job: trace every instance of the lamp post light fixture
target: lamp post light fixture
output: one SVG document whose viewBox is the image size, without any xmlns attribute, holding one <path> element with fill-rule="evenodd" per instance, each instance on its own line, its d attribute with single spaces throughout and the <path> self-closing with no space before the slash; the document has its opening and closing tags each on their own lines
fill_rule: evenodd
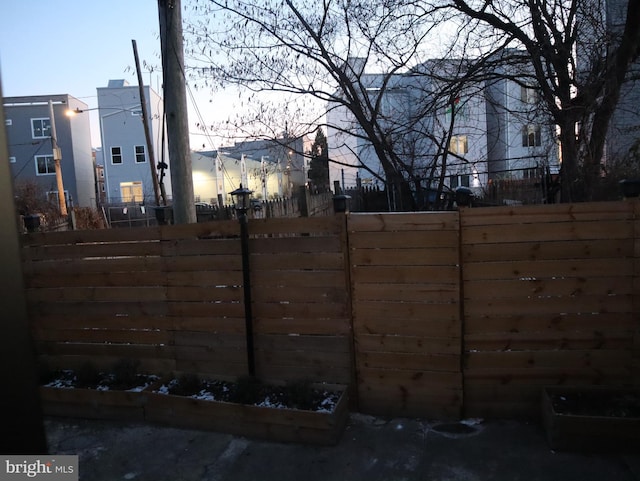
<svg viewBox="0 0 640 481">
<path fill-rule="evenodd" d="M 240 183 L 240 187 L 229 194 L 235 198 L 235 207 L 240 225 L 241 249 L 242 258 L 243 278 L 244 305 L 245 313 L 245 328 L 248 370 L 249 377 L 255 377 L 255 364 L 252 311 L 249 253 L 248 218 L 247 213 L 250 207 L 250 196 L 254 192 L 244 187 Z"/>
<path fill-rule="evenodd" d="M 338 194 L 333 196 L 333 200 L 334 210 L 335 213 L 345 213 L 349 212 L 349 203 L 351 196 L 344 194 Z"/>
</svg>

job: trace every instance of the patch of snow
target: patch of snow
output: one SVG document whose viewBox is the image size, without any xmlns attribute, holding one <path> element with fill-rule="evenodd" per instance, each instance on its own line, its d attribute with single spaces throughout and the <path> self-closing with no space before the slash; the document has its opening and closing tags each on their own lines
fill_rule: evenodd
<svg viewBox="0 0 640 481">
<path fill-rule="evenodd" d="M 467 419 L 460 420 L 460 424 L 463 424 L 469 426 L 475 426 L 480 424 L 484 422 L 484 418 L 471 418 Z"/>
</svg>

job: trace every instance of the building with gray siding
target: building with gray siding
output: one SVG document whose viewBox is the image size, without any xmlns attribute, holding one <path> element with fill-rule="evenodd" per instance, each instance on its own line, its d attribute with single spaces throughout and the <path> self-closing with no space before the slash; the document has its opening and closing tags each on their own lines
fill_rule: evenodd
<svg viewBox="0 0 640 481">
<path fill-rule="evenodd" d="M 75 118 L 67 115 L 70 110 L 82 110 L 88 108 L 85 103 L 69 94 L 15 97 L 4 97 L 5 125 L 8 139 L 9 159 L 14 184 L 34 182 L 48 198 L 56 203 L 58 193 L 51 137 L 51 125 L 49 100 L 52 104 L 58 145 L 61 151 L 61 170 L 68 207 L 96 207 L 95 174 L 92 154 L 89 117 Z"/>
</svg>

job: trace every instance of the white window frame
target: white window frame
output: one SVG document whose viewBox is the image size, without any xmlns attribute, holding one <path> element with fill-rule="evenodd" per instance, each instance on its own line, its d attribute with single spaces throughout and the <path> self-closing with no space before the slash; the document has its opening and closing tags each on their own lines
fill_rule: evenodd
<svg viewBox="0 0 640 481">
<path fill-rule="evenodd" d="M 10 156 L 9 159 L 9 163 L 16 163 L 16 157 L 14 156 Z"/>
<path fill-rule="evenodd" d="M 44 117 L 40 118 L 31 118 L 30 121 L 32 137 L 34 139 L 39 139 L 50 138 L 51 128 L 51 119 L 48 117 Z M 48 135 L 36 135 L 36 131 L 34 123 L 36 121 L 40 122 L 40 129 L 44 132 L 48 132 Z M 45 128 L 44 121 L 48 122 L 48 128 Z"/>
<path fill-rule="evenodd" d="M 110 148 L 110 160 L 112 165 L 122 165 L 123 163 L 123 154 L 122 147 L 120 146 L 113 146 L 111 147 Z M 120 162 L 116 162 L 115 163 L 114 158 L 118 157 Z M 119 152 L 116 154 L 114 153 L 114 149 L 118 149 Z"/>
<path fill-rule="evenodd" d="M 47 154 L 49 155 L 36 155 L 34 156 L 35 164 L 36 175 L 39 176 L 55 175 L 55 163 L 54 158 L 52 154 Z M 46 161 L 47 171 L 48 172 L 41 173 L 39 170 L 39 159 L 44 159 L 50 159 L 53 165 L 53 169 L 50 173 L 48 167 L 50 165 L 48 161 Z"/>
<path fill-rule="evenodd" d="M 142 163 L 147 163 L 146 148 L 144 145 L 135 145 L 134 147 L 134 151 L 135 161 L 137 164 Z M 143 152 L 138 152 L 139 147 L 140 149 L 141 147 L 142 151 Z M 143 160 L 139 160 L 142 155 Z"/>
<path fill-rule="evenodd" d="M 468 137 L 465 135 L 455 135 L 450 138 L 449 152 L 454 154 L 461 155 L 465 154 L 469 152 L 468 141 Z"/>
<path fill-rule="evenodd" d="M 12 119 L 5 119 L 5 126 L 12 126 Z"/>
<path fill-rule="evenodd" d="M 542 144 L 542 138 L 541 127 L 538 125 L 532 124 L 528 124 L 523 126 L 522 131 L 522 147 L 540 147 Z"/>
<path fill-rule="evenodd" d="M 121 198 L 122 202 L 144 202 L 144 192 L 143 185 L 142 181 L 131 181 L 129 182 L 121 182 L 120 185 Z"/>
<path fill-rule="evenodd" d="M 536 104 L 538 100 L 538 93 L 536 89 L 532 87 L 521 86 L 521 101 L 526 104 Z"/>
</svg>

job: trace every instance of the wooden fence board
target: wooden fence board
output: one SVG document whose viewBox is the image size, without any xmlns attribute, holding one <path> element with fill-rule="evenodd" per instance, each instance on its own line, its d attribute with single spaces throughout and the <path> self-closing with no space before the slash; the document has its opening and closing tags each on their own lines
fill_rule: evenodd
<svg viewBox="0 0 640 481">
<path fill-rule="evenodd" d="M 232 270 L 222 269 L 213 271 L 195 271 L 167 272 L 165 284 L 170 287 L 175 286 L 182 286 L 215 287 L 219 286 L 230 287 L 242 286 L 242 272 L 239 270 Z"/>
<path fill-rule="evenodd" d="M 176 239 L 162 242 L 161 246 L 162 248 L 161 253 L 166 256 L 173 256 L 177 257 L 186 256 L 213 255 L 230 255 L 241 256 L 241 250 L 238 239 L 206 239 L 188 238 L 186 239 Z"/>
<path fill-rule="evenodd" d="M 283 334 L 279 335 L 259 335 L 255 337 L 255 344 L 258 349 L 269 351 L 316 351 L 336 353 L 348 355 L 351 348 L 349 340 L 347 336 L 320 335 L 294 335 Z"/>
<path fill-rule="evenodd" d="M 249 252 L 257 254 L 270 254 L 289 253 L 294 252 L 298 254 L 310 254 L 314 255 L 320 252 L 329 252 L 342 253 L 342 248 L 340 240 L 336 235 L 321 235 L 323 236 L 268 238 L 261 237 L 249 239 Z"/>
<path fill-rule="evenodd" d="M 250 219 L 248 229 L 250 236 L 261 235 L 270 235 L 274 236 L 283 235 L 298 235 L 309 234 L 316 235 L 335 234 L 341 231 L 342 226 L 340 217 L 336 216 L 328 216 L 326 217 L 290 218 Z"/>
<path fill-rule="evenodd" d="M 555 329 L 548 329 L 544 331 L 516 332 L 503 331 L 499 332 L 482 332 L 478 334 L 465 334 L 465 347 L 467 351 L 503 351 L 556 349 L 560 350 L 571 349 L 581 350 L 590 349 L 607 349 L 628 350 L 632 348 L 632 342 L 629 337 L 630 331 L 626 329 L 609 329 L 605 332 L 596 330 L 570 331 Z"/>
<path fill-rule="evenodd" d="M 594 203 L 557 204 L 506 207 L 490 207 L 479 209 L 462 209 L 460 221 L 463 228 L 478 225 L 503 225 L 514 226 L 526 223 L 563 222 L 596 220 L 602 218 L 618 220 L 623 219 L 628 219 L 631 211 L 630 205 L 619 202 L 596 202 Z"/>
<path fill-rule="evenodd" d="M 118 343 L 147 344 L 173 344 L 173 336 L 169 331 L 158 329 L 142 329 L 138 328 L 132 329 L 94 328 L 82 328 L 78 329 L 68 328 L 52 329 L 39 326 L 34 326 L 31 331 L 35 341 L 60 342 L 73 342 Z"/>
<path fill-rule="evenodd" d="M 459 281 L 459 269 L 454 266 L 404 266 L 400 267 L 396 266 L 359 266 L 353 265 L 351 272 L 351 279 L 355 284 L 362 283 L 374 283 L 378 282 L 391 283 L 417 283 L 422 284 L 430 280 L 436 283 L 448 282 L 457 284 Z"/>
<path fill-rule="evenodd" d="M 432 371 L 439 371 L 458 372 L 460 368 L 460 358 L 458 354 L 411 353 L 360 351 L 359 364 L 364 367 L 373 369 L 377 368 L 403 370 L 413 370 L 422 369 Z"/>
<path fill-rule="evenodd" d="M 350 232 L 397 232 L 423 230 L 435 231 L 458 230 L 458 214 L 451 212 L 440 212 L 438 213 L 426 212 L 420 213 L 401 213 L 367 214 L 350 214 L 348 222 Z"/>
<path fill-rule="evenodd" d="M 351 333 L 350 323 L 348 318 L 331 318 L 315 320 L 302 317 L 300 318 L 264 318 L 255 316 L 254 321 L 254 334 L 283 334 L 316 335 L 347 335 Z"/>
<path fill-rule="evenodd" d="M 365 249 L 369 248 L 382 249 L 424 249 L 447 248 L 453 248 L 457 249 L 459 240 L 459 234 L 457 230 L 441 231 L 437 232 L 426 230 L 416 230 L 414 231 L 403 231 L 399 236 L 398 232 L 377 232 L 372 236 L 371 232 L 361 231 L 352 231 L 349 236 L 349 244 L 352 249 Z"/>
<path fill-rule="evenodd" d="M 118 257 L 159 256 L 162 252 L 162 247 L 159 241 L 154 240 L 149 242 L 131 242 L 109 243 L 75 244 L 69 244 L 46 246 L 35 246 L 24 250 L 24 256 L 25 260 L 34 261 L 52 259 L 62 260 L 65 259 L 78 259 L 112 257 Z"/>
<path fill-rule="evenodd" d="M 498 249 L 495 244 L 467 244 L 462 247 L 462 258 L 465 263 L 498 261 L 547 260 L 602 258 L 617 258 L 625 256 L 631 257 L 633 250 L 633 242 L 631 238 L 621 239 L 610 239 L 594 239 L 582 241 L 559 241 L 539 242 L 541 241 L 501 243 Z"/>
<path fill-rule="evenodd" d="M 451 247 L 427 249 L 416 249 L 406 248 L 390 250 L 391 249 L 355 249 L 351 254 L 351 261 L 354 265 L 363 266 L 450 266 L 457 262 L 458 251 L 457 247 Z"/>
<path fill-rule="evenodd" d="M 164 271 L 164 262 L 162 258 L 158 257 L 137 257 L 125 258 L 121 257 L 119 258 L 75 259 L 58 261 L 56 260 L 44 262 L 28 262 L 24 264 L 24 272 L 27 277 L 38 276 L 75 275 L 79 275 L 87 273 L 128 272 L 142 271 L 155 272 Z"/>
<path fill-rule="evenodd" d="M 28 306 L 29 314 L 35 316 L 64 316 L 85 318 L 89 318 L 94 316 L 101 317 L 117 317 L 162 316 L 168 314 L 169 309 L 165 302 L 93 302 L 88 301 L 86 302 L 43 302 L 33 303 Z"/>
<path fill-rule="evenodd" d="M 394 334 L 384 334 L 380 335 L 359 333 L 356 342 L 358 352 L 373 351 L 411 353 L 429 353 L 436 352 L 442 354 L 455 354 L 459 355 L 460 351 L 461 339 L 454 337 L 445 337 L 441 338 L 422 336 L 406 336 Z"/>
<path fill-rule="evenodd" d="M 135 286 L 117 287 L 113 286 L 101 287 L 67 287 L 61 288 L 51 288 L 27 289 L 27 296 L 28 302 L 128 302 L 166 301 L 167 297 L 165 288 L 161 286 Z"/>
<path fill-rule="evenodd" d="M 628 239 L 632 235 L 632 228 L 626 220 L 613 221 L 597 220 L 598 221 L 572 222 L 564 222 L 541 224 L 537 223 L 529 224 L 520 224 L 517 229 L 507 229 L 502 225 L 489 226 L 484 225 L 466 227 L 462 239 L 464 244 L 499 244 L 503 242 L 559 241 L 563 240 L 570 241 L 580 241 L 596 239 Z"/>
<path fill-rule="evenodd" d="M 173 318 L 160 315 L 120 315 L 69 316 L 65 314 L 45 314 L 33 315 L 30 319 L 32 326 L 39 329 L 81 329 L 85 328 L 90 329 L 133 329 L 152 329 L 169 330 L 173 329 L 175 322 Z"/>
<path fill-rule="evenodd" d="M 529 278 L 513 280 L 498 279 L 484 280 L 468 280 L 464 286 L 464 292 L 465 298 L 478 300 L 502 298 L 525 298 L 538 297 L 601 296 L 633 295 L 633 284 L 628 277 L 621 276 L 615 277 L 610 276 L 593 278 L 578 277 L 564 278 Z"/>
<path fill-rule="evenodd" d="M 251 269 L 263 270 L 267 271 L 274 270 L 296 270 L 300 269 L 313 270 L 344 270 L 344 258 L 342 253 L 320 252 L 312 255 L 310 254 L 302 256 L 294 252 L 288 253 L 252 254 L 250 258 Z"/>
<path fill-rule="evenodd" d="M 232 271 L 236 270 L 240 271 L 242 268 L 242 262 L 240 257 L 235 255 L 201 255 L 199 256 L 191 256 L 169 257 L 164 258 L 164 268 L 171 271 L 188 271 L 219 270 Z"/>
<path fill-rule="evenodd" d="M 549 329 L 568 332 L 573 330 L 605 332 L 609 330 L 616 331 L 622 329 L 632 330 L 637 322 L 637 317 L 632 313 L 615 313 L 605 312 L 592 314 L 584 313 L 566 312 L 568 313 L 559 313 L 542 316 L 536 313 L 526 316 L 516 313 L 507 316 L 499 317 L 480 314 L 473 316 L 465 315 L 465 335 L 489 332 L 503 332 L 507 339 L 510 333 L 543 331 Z"/>
<path fill-rule="evenodd" d="M 593 350 L 547 350 L 484 352 L 470 352 L 465 355 L 465 365 L 470 374 L 472 370 L 509 369 L 517 370 L 530 368 L 535 369 L 606 369 L 614 369 L 618 367 L 630 367 L 631 357 L 630 350 L 622 350 L 618 349 L 612 350 L 597 349 Z"/>
<path fill-rule="evenodd" d="M 225 317 L 240 318 L 244 318 L 244 307 L 242 303 L 236 302 L 194 302 L 172 301 L 168 303 L 168 314 L 175 317 L 197 317 L 220 318 Z"/>
<path fill-rule="evenodd" d="M 517 311 L 522 316 L 532 315 L 543 316 L 558 313 L 591 313 L 610 312 L 623 313 L 632 311 L 633 300 L 630 295 L 601 296 L 591 295 L 574 295 L 572 296 L 543 296 L 515 298 L 501 298 L 482 300 L 466 299 L 465 304 L 465 312 L 472 316 L 481 313 L 486 316 L 504 316 Z"/>
<path fill-rule="evenodd" d="M 370 284 L 359 283 L 353 286 L 353 292 L 358 302 L 369 301 L 388 302 L 397 301 L 419 302 L 452 303 L 459 301 L 459 294 L 458 286 L 454 284 L 440 284 L 436 283 L 424 284 L 417 284 L 381 283 Z"/>
<path fill-rule="evenodd" d="M 511 262 L 492 262 L 467 264 L 463 272 L 464 280 L 506 279 L 527 280 L 554 278 L 571 278 L 580 277 L 584 278 L 601 277 L 609 277 L 612 271 L 621 276 L 631 278 L 633 271 L 633 264 L 627 258 L 613 258 L 611 259 L 583 259 L 532 261 Z"/>
<path fill-rule="evenodd" d="M 76 244 L 102 242 L 136 242 L 157 240 L 161 238 L 161 231 L 159 227 L 146 227 L 135 229 L 111 229 L 89 230 L 62 231 L 58 232 L 35 233 L 29 234 L 22 237 L 22 244 L 26 247 L 40 245 L 51 245 Z"/>
<path fill-rule="evenodd" d="M 428 329 L 429 325 L 433 323 L 434 327 L 436 322 L 440 323 L 443 321 L 453 324 L 457 323 L 459 315 L 459 306 L 452 303 L 423 303 L 360 301 L 353 305 L 354 316 L 366 323 L 370 321 L 380 321 L 389 323 L 390 320 L 401 322 L 406 319 L 408 325 L 413 323 L 416 327 L 420 326 L 420 332 L 424 329 Z"/>
<path fill-rule="evenodd" d="M 114 287 L 131 286 L 140 287 L 163 286 L 167 285 L 168 273 L 158 271 L 152 272 L 135 270 L 127 272 L 105 272 L 83 273 L 74 272 L 68 273 L 59 273 L 55 275 L 33 275 L 25 279 L 26 286 L 29 288 L 45 288 L 86 287 L 90 286 L 103 287 Z"/>
<path fill-rule="evenodd" d="M 345 290 L 345 295 L 348 295 L 348 290 L 345 278 L 344 268 L 340 270 L 307 271 L 297 270 L 281 271 L 277 270 L 263 271 L 251 271 L 251 277 L 252 285 L 261 288 L 264 286 L 276 286 L 284 288 L 306 286 L 310 288 L 339 286 Z"/>
<path fill-rule="evenodd" d="M 347 295 L 344 287 L 311 287 L 303 285 L 278 287 L 264 286 L 252 293 L 252 300 L 257 303 L 278 303 L 282 302 L 299 303 L 303 302 L 316 303 L 332 303 L 344 306 Z"/>
</svg>

